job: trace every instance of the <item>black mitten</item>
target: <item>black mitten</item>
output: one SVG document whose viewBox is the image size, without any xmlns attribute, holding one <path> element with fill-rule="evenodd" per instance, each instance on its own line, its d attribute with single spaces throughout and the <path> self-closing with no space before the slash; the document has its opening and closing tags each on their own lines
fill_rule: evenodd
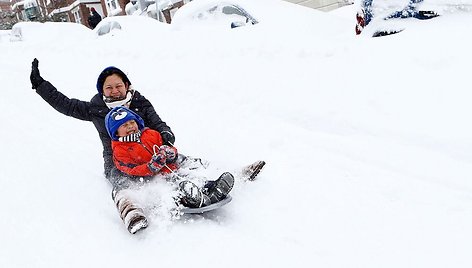
<svg viewBox="0 0 472 268">
<path fill-rule="evenodd" d="M 175 138 L 175 137 L 171 131 L 164 131 L 160 132 L 162 140 L 163 140 L 163 144 L 167 145 L 174 146 Z"/>
<path fill-rule="evenodd" d="M 39 68 L 38 70 L 39 61 L 35 58 L 32 63 L 32 69 L 30 77 L 31 82 L 32 86 L 33 89 L 37 89 L 42 82 L 44 82 L 44 80 L 40 75 Z"/>
</svg>

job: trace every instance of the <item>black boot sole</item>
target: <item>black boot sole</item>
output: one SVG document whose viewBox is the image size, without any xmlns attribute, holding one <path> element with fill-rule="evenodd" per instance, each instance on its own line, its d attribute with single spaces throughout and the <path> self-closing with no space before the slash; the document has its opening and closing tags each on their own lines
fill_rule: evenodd
<svg viewBox="0 0 472 268">
<path fill-rule="evenodd" d="M 216 180 L 212 188 L 213 189 L 209 189 L 209 193 L 208 196 L 209 196 L 212 203 L 214 203 L 223 200 L 229 193 L 232 189 L 234 185 L 234 177 L 231 173 L 227 172 L 225 172 Z"/>
</svg>

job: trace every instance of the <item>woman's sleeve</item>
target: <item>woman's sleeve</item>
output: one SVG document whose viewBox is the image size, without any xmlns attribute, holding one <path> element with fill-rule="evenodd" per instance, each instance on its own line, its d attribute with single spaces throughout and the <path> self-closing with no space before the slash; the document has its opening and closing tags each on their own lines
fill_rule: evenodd
<svg viewBox="0 0 472 268">
<path fill-rule="evenodd" d="M 37 88 L 36 92 L 50 105 L 55 109 L 64 115 L 73 117 L 80 120 L 91 121 L 92 119 L 90 112 L 90 108 L 91 106 L 90 102 L 82 101 L 75 99 L 71 99 L 66 96 L 62 93 L 57 90 L 52 84 L 47 81 L 45 81 Z"/>
</svg>

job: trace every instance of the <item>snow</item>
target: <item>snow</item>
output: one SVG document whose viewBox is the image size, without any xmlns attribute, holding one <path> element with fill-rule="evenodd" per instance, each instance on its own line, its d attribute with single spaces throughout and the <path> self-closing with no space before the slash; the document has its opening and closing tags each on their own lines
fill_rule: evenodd
<svg viewBox="0 0 472 268">
<path fill-rule="evenodd" d="M 0 267 L 305 267 L 471 267 L 472 228 L 472 145 L 470 72 L 472 17 L 469 11 L 458 10 L 428 21 L 406 20 L 404 32 L 380 38 L 354 35 L 356 7 L 351 6 L 327 14 L 277 1 L 262 2 L 267 8 L 254 15 L 261 23 L 236 29 L 206 28 L 188 30 L 183 28 L 126 39 L 126 35 L 103 38 L 69 39 L 67 30 L 58 28 L 54 39 L 29 39 L 19 42 L 0 41 L 0 79 L 3 83 L 0 119 L 4 125 L 0 174 L 0 202 L 3 206 L 0 221 Z M 174 221 L 159 207 L 150 216 L 151 226 L 135 237 L 127 232 L 111 199 L 111 187 L 102 174 L 101 144 L 93 124 L 66 117 L 53 109 L 32 90 L 29 80 L 31 60 L 39 58 L 41 75 L 69 97 L 88 100 L 95 94 L 96 77 L 104 67 L 114 65 L 126 71 L 135 88 L 152 101 L 158 113 L 172 128 L 176 135 L 176 145 L 182 153 L 210 160 L 215 174 L 228 170 L 232 171 L 261 158 L 268 164 L 254 183 L 236 182 L 231 203 L 205 217 L 187 217 Z M 168 185 L 158 180 L 142 191 L 143 200 L 167 204 L 161 197 Z M 284 15 L 276 13 L 286 7 Z"/>
</svg>

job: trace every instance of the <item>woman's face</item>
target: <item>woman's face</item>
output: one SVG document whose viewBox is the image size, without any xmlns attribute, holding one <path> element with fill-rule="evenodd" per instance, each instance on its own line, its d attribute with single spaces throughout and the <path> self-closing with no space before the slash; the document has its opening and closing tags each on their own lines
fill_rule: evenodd
<svg viewBox="0 0 472 268">
<path fill-rule="evenodd" d="M 118 128 L 117 132 L 117 136 L 120 137 L 124 137 L 138 132 L 138 126 L 135 120 L 129 120 L 123 124 Z"/>
<path fill-rule="evenodd" d="M 125 84 L 119 75 L 116 74 L 112 74 L 105 79 L 103 86 L 103 95 L 108 98 L 119 100 L 123 99 L 127 96 L 126 95 L 128 89 L 128 85 Z"/>
</svg>

